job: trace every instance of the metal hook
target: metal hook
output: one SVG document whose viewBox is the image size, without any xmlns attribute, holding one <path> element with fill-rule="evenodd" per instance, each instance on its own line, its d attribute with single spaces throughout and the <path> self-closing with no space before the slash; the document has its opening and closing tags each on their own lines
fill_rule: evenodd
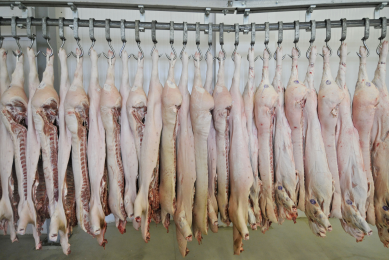
<svg viewBox="0 0 389 260">
<path fill-rule="evenodd" d="M 380 56 L 380 50 L 382 46 L 382 40 L 386 37 L 387 27 L 387 19 L 388 18 L 384 17 L 379 18 L 381 19 L 381 35 L 378 39 L 380 40 L 380 42 L 376 50 L 377 55 Z"/>
<path fill-rule="evenodd" d="M 44 17 L 43 19 L 42 17 L 42 34 L 44 39 L 46 39 L 46 41 L 51 51 L 50 55 L 49 56 L 49 60 L 54 54 L 53 49 L 50 44 L 49 42 L 50 38 L 47 33 L 47 21 L 48 17 Z M 46 58 L 47 56 L 45 52 L 41 52 L 41 54 L 45 56 Z"/>
<path fill-rule="evenodd" d="M 235 47 L 233 52 L 232 53 L 231 57 L 233 61 L 235 61 L 234 59 L 235 53 L 236 55 L 237 48 L 239 44 L 239 24 L 237 23 L 234 24 L 235 30 L 235 44 L 234 42 Z"/>
<path fill-rule="evenodd" d="M 31 41 L 31 43 L 29 47 L 27 48 L 31 49 L 34 43 L 36 36 L 37 35 L 32 34 L 31 27 L 31 17 L 27 17 L 26 20 L 26 32 L 27 36 Z M 39 55 L 40 51 L 38 51 L 35 55 L 36 58 Z"/>
<path fill-rule="evenodd" d="M 203 56 L 199 46 L 200 44 L 200 23 L 198 22 L 196 22 L 196 43 L 197 49 L 200 54 L 200 62 L 203 58 Z M 194 56 L 193 54 L 192 57 L 195 61 L 197 61 Z"/>
<path fill-rule="evenodd" d="M 212 23 L 209 23 L 208 26 L 208 44 L 209 48 L 207 50 L 205 54 L 205 59 L 207 62 L 207 54 L 211 51 L 212 43 L 213 32 Z M 214 61 L 214 58 L 213 59 Z"/>
<path fill-rule="evenodd" d="M 18 58 L 17 59 L 18 61 L 19 57 L 23 55 L 23 52 L 20 43 L 19 44 L 20 37 L 17 36 L 16 23 L 17 16 L 13 16 L 11 19 L 11 26 L 12 36 L 15 40 L 17 45 L 20 52 L 19 54 L 12 50 L 13 55 Z"/>
<path fill-rule="evenodd" d="M 113 59 L 115 56 L 115 52 L 111 44 L 111 40 L 112 41 L 110 37 L 110 19 L 106 19 L 105 22 L 105 33 L 106 39 L 110 48 L 113 53 L 113 56 L 111 58 L 106 54 L 103 52 L 103 55 L 108 59 Z"/>
<path fill-rule="evenodd" d="M 310 22 L 311 24 L 310 26 L 311 32 L 310 45 L 306 53 L 306 58 L 309 59 L 310 57 L 310 53 L 313 46 L 313 42 L 315 41 L 316 33 L 316 22 L 315 20 L 311 20 Z"/>
<path fill-rule="evenodd" d="M 325 43 L 327 48 L 329 49 L 330 53 L 329 55 L 332 56 L 332 50 L 330 46 L 328 44 L 329 40 L 330 42 L 331 36 L 331 23 L 330 19 L 326 19 L 325 21 L 326 27 L 326 36 Z M 323 57 L 324 57 L 324 55 L 319 53 L 320 56 Z"/>
<path fill-rule="evenodd" d="M 278 23 L 278 39 L 277 43 L 278 47 L 281 47 L 281 44 L 283 40 L 283 23 L 284 22 L 280 21 Z M 277 60 L 276 56 L 277 56 L 275 51 L 273 56 L 274 60 Z M 282 60 L 286 57 L 286 53 L 284 56 L 283 54 Z"/>
<path fill-rule="evenodd" d="M 62 43 L 60 47 L 60 48 L 64 48 L 63 47 L 65 43 L 66 39 L 64 35 L 64 17 L 59 17 L 59 37 L 62 41 Z M 73 53 L 71 51 L 68 55 L 67 53 L 67 57 L 71 57 L 69 56 Z"/>
<path fill-rule="evenodd" d="M 340 20 L 341 22 L 341 29 L 342 27 L 341 33 L 341 37 L 340 41 L 341 43 L 337 51 L 338 58 L 339 56 L 340 58 L 340 53 L 341 47 L 343 43 L 346 38 L 347 34 L 347 21 L 345 18 Z"/>
<path fill-rule="evenodd" d="M 137 43 L 138 48 L 140 51 L 142 55 L 140 58 L 142 60 L 144 57 L 144 53 L 141 47 L 140 46 L 141 40 L 140 42 L 139 29 L 139 22 L 141 21 L 137 20 L 135 22 L 135 40 Z M 130 58 L 131 58 L 132 55 L 134 58 L 134 59 L 138 60 L 138 59 L 137 55 L 133 54 L 131 54 L 127 57 Z"/>
<path fill-rule="evenodd" d="M 294 22 L 294 26 L 295 30 L 294 41 L 293 43 L 295 44 L 295 48 L 297 49 L 298 53 L 298 59 L 301 55 L 301 52 L 297 44 L 299 41 L 299 21 L 297 20 L 295 21 Z M 290 56 L 289 54 L 287 55 L 291 58 L 293 58 L 291 54 Z"/>
<path fill-rule="evenodd" d="M 81 52 L 81 55 L 80 53 L 79 58 L 83 57 L 84 53 L 83 49 L 80 44 L 79 41 L 80 43 L 80 39 L 76 40 L 76 42 Z M 77 58 L 77 55 L 72 52 L 70 53 L 73 57 Z"/>
<path fill-rule="evenodd" d="M 227 59 L 226 58 L 226 53 L 223 47 L 224 43 L 224 23 L 220 23 L 219 26 L 219 41 L 221 48 L 222 53 L 223 51 L 224 56 L 223 60 Z M 218 57 L 214 57 L 217 59 L 220 61 L 220 58 Z"/>
<path fill-rule="evenodd" d="M 255 43 L 255 23 L 251 23 L 251 38 L 250 45 L 253 50 Z M 254 58 L 254 63 L 259 57 L 261 56 L 258 56 Z M 247 54 L 247 59 L 249 62 L 249 54 Z"/>
<path fill-rule="evenodd" d="M 0 27 L 0 48 L 2 48 L 4 37 L 1 36 L 1 25 Z M 8 51 L 5 51 L 6 54 L 8 54 Z M 4 18 L 0 17 L 0 20 Z"/>
<path fill-rule="evenodd" d="M 369 37 L 370 23 L 369 18 L 363 18 L 362 20 L 366 21 L 365 22 L 364 37 L 360 40 L 362 40 L 363 44 L 367 51 L 367 57 L 369 57 L 370 52 L 368 46 L 366 45 L 366 41 Z M 357 52 L 356 52 L 359 58 L 362 58 L 362 56 Z"/>
<path fill-rule="evenodd" d="M 264 41 L 265 48 L 269 55 L 269 60 L 271 60 L 271 58 L 273 55 L 268 47 L 269 39 L 269 22 L 265 22 L 265 43 Z M 258 57 L 262 59 L 263 61 L 263 57 L 259 56 Z"/>
<path fill-rule="evenodd" d="M 119 52 L 120 59 L 122 57 L 122 53 L 124 49 L 126 44 L 125 31 L 125 21 L 126 21 L 125 19 L 121 19 L 120 30 L 121 36 L 121 40 L 123 44 Z"/>
<path fill-rule="evenodd" d="M 79 20 L 78 18 L 74 18 L 73 25 L 73 34 L 77 44 L 81 52 L 81 54 L 79 56 L 80 58 L 83 57 L 84 51 L 83 53 L 83 49 L 80 44 L 80 39 L 78 35 L 78 31 L 79 25 L 78 27 Z M 75 54 L 72 50 L 70 53 L 73 57 L 77 58 L 77 54 Z"/>
<path fill-rule="evenodd" d="M 174 54 L 174 56 L 173 60 L 176 60 L 177 56 L 175 49 L 173 46 L 174 42 L 174 23 L 172 20 L 170 23 L 170 42 L 171 48 Z M 170 60 L 172 59 L 165 53 L 166 57 Z"/>
<path fill-rule="evenodd" d="M 156 44 L 158 43 L 156 39 L 156 22 L 158 21 L 154 20 L 153 20 L 151 25 L 152 29 L 151 27 L 151 32 L 152 40 L 154 44 L 151 51 L 150 55 L 152 56 L 153 53 L 156 48 Z M 163 54 L 159 55 L 159 57 L 163 56 L 161 55 Z"/>
<path fill-rule="evenodd" d="M 90 57 L 91 49 L 94 47 L 96 40 L 94 36 L 94 20 L 95 20 L 94 18 L 90 18 L 89 21 L 89 33 L 90 39 L 92 42 L 92 43 L 89 49 L 88 54 Z M 97 55 L 98 59 L 101 55 L 101 53 Z"/>
</svg>

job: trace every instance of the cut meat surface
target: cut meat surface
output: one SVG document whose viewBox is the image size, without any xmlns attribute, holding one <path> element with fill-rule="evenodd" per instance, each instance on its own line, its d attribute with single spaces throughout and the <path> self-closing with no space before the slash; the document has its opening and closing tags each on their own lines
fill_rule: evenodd
<svg viewBox="0 0 389 260">
<path fill-rule="evenodd" d="M 240 81 L 241 57 L 237 52 L 234 56 L 235 69 L 230 90 L 233 105 L 231 111 L 229 122 L 229 128 L 231 132 L 230 139 L 230 144 L 231 144 L 229 156 L 230 178 L 230 197 L 228 210 L 230 219 L 233 224 L 233 238 L 234 254 L 239 255 L 243 250 L 243 245 L 242 240 L 249 240 L 249 234 L 247 226 L 248 218 L 250 188 L 252 187 L 254 178 L 250 160 L 248 145 L 247 141 L 248 139 L 247 133 L 246 118 L 244 104 L 239 85 Z"/>
<path fill-rule="evenodd" d="M 278 223 L 282 224 L 285 219 L 292 220 L 295 222 L 298 215 L 297 211 L 297 207 L 299 187 L 299 175 L 295 168 L 295 164 L 293 154 L 293 147 L 291 137 L 291 130 L 285 115 L 284 104 L 284 94 L 285 90 L 282 81 L 282 48 L 278 47 L 276 51 L 276 73 L 273 81 L 273 85 L 279 96 L 276 111 L 274 142 L 275 188 L 275 193 L 278 212 Z"/>
<path fill-rule="evenodd" d="M 100 103 L 102 92 L 103 92 L 98 79 L 98 70 L 97 63 L 98 57 L 95 50 L 91 48 L 91 74 L 88 92 L 90 105 L 89 110 L 89 131 L 88 140 L 89 138 L 87 153 L 90 184 L 91 189 L 90 210 L 90 217 L 91 233 L 96 237 L 99 244 L 104 247 L 107 241 L 104 237 L 106 231 L 107 225 L 104 217 L 110 213 L 108 202 L 108 173 L 106 167 L 106 152 L 105 131 L 101 116 L 100 107 Z"/>
<path fill-rule="evenodd" d="M 73 81 L 66 95 L 64 107 L 66 125 L 71 134 L 72 146 L 71 152 L 73 173 L 74 177 L 75 189 L 76 213 L 78 224 L 86 232 L 92 235 L 89 217 L 90 186 L 89 181 L 87 159 L 87 135 L 89 120 L 89 100 L 83 86 L 83 70 L 82 66 L 84 58 L 80 57 L 81 52 L 78 48 L 76 51 L 77 59 L 77 65 Z"/>
<path fill-rule="evenodd" d="M 189 108 L 190 106 L 190 95 L 188 89 L 188 55 L 185 51 L 182 55 L 182 72 L 180 81 L 178 86 L 182 97 L 181 107 L 178 113 L 177 136 L 177 207 L 174 216 L 174 221 L 176 225 L 176 233 L 179 250 L 182 256 L 184 257 L 190 252 L 187 248 L 187 242 L 192 240 L 192 233 L 191 229 L 192 223 L 192 210 L 194 199 L 194 184 L 196 180 L 196 170 L 193 132 L 192 127 Z"/>
<path fill-rule="evenodd" d="M 228 125 L 229 115 L 232 103 L 231 95 L 225 85 L 224 78 L 224 54 L 221 50 L 219 53 L 219 71 L 217 80 L 213 94 L 214 104 L 215 106 L 213 110 L 213 121 L 216 132 L 217 158 L 216 168 L 218 184 L 217 195 L 218 206 L 220 213 L 221 221 L 229 226 L 230 222 L 228 215 L 229 185 L 229 133 L 229 129 Z"/>
<path fill-rule="evenodd" d="M 334 80 L 332 76 L 329 60 L 330 58 L 330 50 L 324 46 L 323 49 L 323 72 L 318 95 L 318 114 L 321 126 L 322 135 L 325 147 L 331 173 L 334 181 L 335 189 L 331 205 L 331 212 L 330 217 L 334 217 L 340 219 L 342 218 L 341 209 L 341 197 L 339 179 L 339 173 L 337 161 L 335 134 L 337 125 L 339 110 L 339 106 L 345 95 L 345 94 Z"/>
<path fill-rule="evenodd" d="M 121 234 L 125 233 L 126 219 L 127 216 L 124 207 L 124 174 L 120 151 L 120 115 L 122 102 L 121 101 L 121 96 L 115 85 L 114 74 L 115 58 L 112 58 L 113 54 L 110 50 L 108 53 L 109 59 L 109 65 L 107 73 L 106 81 L 102 90 L 100 105 L 100 111 L 103 124 L 105 129 L 107 153 L 108 183 L 109 188 L 108 199 L 108 205 L 115 218 L 116 226 Z"/>
<path fill-rule="evenodd" d="M 372 81 L 379 91 L 379 101 L 375 115 L 372 133 L 372 155 L 373 177 L 375 186 L 374 203 L 377 229 L 381 241 L 385 247 L 389 247 L 389 167 L 388 163 L 389 159 L 389 138 L 388 134 L 389 130 L 389 98 L 386 83 L 386 61 L 388 50 L 388 41 L 384 41 L 380 50 L 379 60 L 373 81 Z"/>
<path fill-rule="evenodd" d="M 301 211 L 305 211 L 305 184 L 304 167 L 303 144 L 303 133 L 304 119 L 303 112 L 307 96 L 307 89 L 301 81 L 299 81 L 298 74 L 298 52 L 296 48 L 292 48 L 292 64 L 291 75 L 285 91 L 285 114 L 291 129 L 293 149 L 293 153 L 296 169 L 299 175 L 299 180 L 298 207 Z"/>
<path fill-rule="evenodd" d="M 364 169 L 367 177 L 368 185 L 368 198 L 366 204 L 366 210 L 367 212 L 366 219 L 369 224 L 375 225 L 374 200 L 374 185 L 371 167 L 371 133 L 374 120 L 374 116 L 379 100 L 379 92 L 375 85 L 370 81 L 369 81 L 366 68 L 367 49 L 361 45 L 359 52 L 361 56 L 358 77 L 358 81 L 357 81 L 352 104 L 352 119 L 355 127 L 358 131 L 359 135 L 359 140 L 362 151 Z"/>
<path fill-rule="evenodd" d="M 304 162 L 305 170 L 305 182 L 306 192 L 305 213 L 309 221 L 309 226 L 314 234 L 321 237 L 325 237 L 327 231 L 331 231 L 332 227 L 328 219 L 330 212 L 330 206 L 334 190 L 334 186 L 325 151 L 324 143 L 321 132 L 321 128 L 317 112 L 317 94 L 314 85 L 314 74 L 315 62 L 317 54 L 315 46 L 311 48 L 309 59 L 309 65 L 304 83 L 307 87 L 307 94 L 306 103 L 304 109 L 304 132 L 305 140 L 304 144 L 305 158 Z"/>
<path fill-rule="evenodd" d="M 213 119 L 211 119 L 210 129 L 207 142 L 208 154 L 208 217 L 208 223 L 210 228 L 214 233 L 218 233 L 218 212 L 217 191 L 218 179 L 216 166 L 217 164 L 217 153 L 216 136 L 216 132 Z M 212 87 L 213 71 L 213 55 L 209 52 L 207 54 L 207 67 L 206 78 L 204 86 L 208 93 L 212 95 L 214 90 Z"/>
<path fill-rule="evenodd" d="M 207 141 L 210 129 L 210 125 L 212 118 L 211 111 L 214 107 L 214 101 L 211 95 L 202 86 L 200 70 L 200 55 L 197 51 L 194 57 L 195 70 L 194 79 L 190 102 L 190 111 L 191 121 L 193 129 L 195 153 L 196 173 L 195 193 L 193 211 L 193 228 L 194 234 L 200 245 L 202 238 L 202 234 L 207 234 L 208 187 L 208 174 Z"/>
<path fill-rule="evenodd" d="M 139 190 L 134 205 L 134 216 L 136 221 L 141 224 L 142 237 L 147 243 L 150 239 L 149 227 L 152 217 L 156 223 L 160 223 L 159 183 L 159 150 L 162 125 L 162 94 L 163 88 L 161 83 L 160 83 L 158 71 L 158 50 L 155 49 L 152 55 L 152 72 L 148 95 L 147 108 L 147 115 L 145 121 L 145 126 L 144 130 L 140 156 L 140 169 L 138 182 L 139 186 Z"/>
<path fill-rule="evenodd" d="M 263 63 L 262 80 L 256 91 L 255 98 L 255 121 L 258 131 L 258 140 L 259 158 L 258 162 L 259 168 L 259 175 L 262 182 L 262 187 L 260 199 L 260 204 L 262 215 L 262 223 L 261 228 L 263 233 L 268 230 L 272 222 L 277 222 L 278 220 L 276 203 L 275 202 L 274 177 L 273 160 L 273 133 L 275 110 L 277 105 L 278 95 L 271 84 L 269 78 L 269 72 L 268 68 L 269 60 L 269 54 L 265 48 L 263 59 Z"/>
<path fill-rule="evenodd" d="M 250 193 L 249 218 L 248 220 L 250 225 L 253 230 L 257 230 L 257 226 L 262 226 L 262 218 L 259 200 L 261 189 L 262 184 L 259 178 L 258 167 L 258 132 L 255 124 L 254 109 L 254 100 L 256 89 L 255 85 L 254 54 L 254 49 L 250 47 L 248 51 L 249 63 L 249 67 L 248 80 L 244 90 L 243 96 L 245 113 L 246 117 L 246 122 L 248 141 L 248 146 L 251 165 L 253 173 L 253 184 L 250 189 Z"/>
<path fill-rule="evenodd" d="M 176 146 L 177 124 L 178 115 L 182 100 L 182 96 L 174 80 L 174 69 L 175 63 L 174 54 L 171 52 L 170 57 L 168 77 L 162 92 L 162 133 L 160 153 L 161 153 L 160 184 L 159 192 L 161 208 L 161 220 L 167 231 L 170 223 L 170 216 L 174 215 L 176 208 Z"/>
<path fill-rule="evenodd" d="M 337 141 L 337 154 L 339 170 L 339 175 L 341 194 L 341 206 L 342 212 L 341 224 L 345 231 L 356 238 L 357 242 L 362 241 L 363 237 L 372 233 L 371 229 L 365 220 L 366 216 L 366 212 L 365 207 L 368 194 L 368 185 L 366 175 L 363 166 L 363 161 L 361 148 L 359 144 L 359 135 L 352 122 L 351 115 L 351 104 L 350 97 L 346 83 L 346 70 L 347 44 L 342 43 L 340 53 L 340 63 L 336 82 L 344 94 L 344 98 L 340 104 L 339 109 Z"/>
<path fill-rule="evenodd" d="M 137 193 L 137 182 L 139 173 L 140 151 L 143 136 L 144 126 L 144 120 L 146 113 L 147 98 L 143 88 L 143 73 L 144 59 L 141 59 L 143 53 L 139 52 L 138 55 L 138 64 L 133 87 L 127 86 L 128 82 L 128 73 L 127 58 L 124 58 L 125 52 L 123 55 L 123 68 L 126 68 L 122 75 L 123 89 L 121 88 L 123 104 L 126 109 L 127 110 L 122 112 L 121 121 L 122 119 L 122 135 L 121 139 L 122 145 L 122 156 L 128 159 L 123 161 L 126 182 L 125 189 L 125 206 L 127 214 L 132 220 L 133 227 L 138 230 L 141 224 L 134 220 L 134 204 Z M 128 131 L 125 121 L 126 119 L 129 128 Z M 126 112 L 126 116 L 122 114 Z M 123 102 L 126 98 L 126 103 Z"/>
</svg>

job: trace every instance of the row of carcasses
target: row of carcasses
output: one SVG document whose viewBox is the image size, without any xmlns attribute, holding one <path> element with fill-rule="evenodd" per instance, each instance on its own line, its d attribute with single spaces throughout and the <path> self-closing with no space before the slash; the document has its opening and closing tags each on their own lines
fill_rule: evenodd
<svg viewBox="0 0 389 260">
<path fill-rule="evenodd" d="M 248 81 L 242 96 L 239 90 L 241 56 L 235 53 L 235 70 L 230 91 L 225 87 L 223 52 L 219 53 L 219 70 L 215 87 L 212 88 L 212 55 L 208 53 L 206 82 L 202 87 L 200 71 L 200 56 L 196 52 L 193 89 L 190 95 L 188 89 L 188 55 L 182 55 L 183 69 L 178 87 L 174 81 L 174 58 L 171 54 L 168 78 L 163 88 L 158 77 L 158 51 L 154 50 L 152 74 L 148 97 L 143 90 L 143 59 L 139 59 L 134 84 L 130 88 L 126 52 L 122 56 L 123 63 L 122 82 L 119 93 L 114 84 L 114 71 L 115 59 L 110 58 L 106 81 L 103 87 L 99 86 L 96 51 L 91 51 L 92 68 L 88 94 L 84 92 L 82 58 L 78 50 L 77 66 L 73 82 L 69 83 L 65 51 L 60 49 L 61 76 L 60 95 L 53 88 L 53 58 L 47 50 L 47 65 L 41 83 L 38 79 L 34 51 L 27 49 L 30 66 L 28 100 L 24 92 L 23 56 L 19 57 L 10 83 L 8 76 L 5 50 L 1 49 L 0 79 L 2 123 L 0 127 L 1 157 L 0 227 L 6 231 L 9 222 L 12 241 L 17 241 L 16 234 L 24 234 L 28 223 L 33 224 L 36 249 L 41 249 L 40 232 L 46 218 L 51 218 L 49 239 L 56 242 L 59 231 L 61 245 L 65 254 L 71 253 L 68 237 L 77 222 L 83 230 L 97 238 L 100 245 L 105 246 L 106 216 L 113 212 L 120 233 L 126 232 L 127 217 L 131 219 L 135 229 L 141 228 L 143 240 L 150 240 L 149 225 L 152 220 L 162 223 L 168 230 L 171 216 L 175 221 L 180 252 L 184 256 L 188 253 L 187 244 L 195 236 L 199 243 L 208 228 L 217 233 L 218 213 L 222 222 L 233 225 L 234 254 L 240 254 L 243 249 L 242 240 L 249 239 L 247 223 L 254 229 L 268 230 L 272 222 L 282 223 L 286 219 L 296 221 L 298 208 L 308 216 L 310 227 L 315 234 L 322 237 L 332 229 L 328 217 L 339 218 L 345 231 L 360 241 L 372 232 L 368 224 L 377 225 L 381 241 L 388 247 L 389 241 L 389 217 L 388 213 L 389 177 L 387 143 L 389 101 L 385 84 L 386 60 L 388 45 L 386 41 L 382 43 L 378 66 L 373 81 L 369 81 L 366 72 L 366 48 L 360 47 L 360 68 L 352 106 L 345 81 L 347 48 L 345 43 L 341 45 L 339 70 L 335 81 L 332 77 L 329 66 L 330 51 L 323 47 L 324 64 L 319 93 L 315 91 L 313 80 L 316 48 L 311 48 L 308 71 L 304 83 L 299 81 L 297 69 L 298 50 L 292 49 L 293 60 L 290 80 L 285 90 L 281 80 L 282 60 L 282 48 L 277 49 L 277 65 L 274 80 L 270 82 L 268 67 L 269 54 L 265 49 L 262 81 L 258 87 L 254 87 L 254 49 L 249 49 L 249 65 Z"/>
</svg>

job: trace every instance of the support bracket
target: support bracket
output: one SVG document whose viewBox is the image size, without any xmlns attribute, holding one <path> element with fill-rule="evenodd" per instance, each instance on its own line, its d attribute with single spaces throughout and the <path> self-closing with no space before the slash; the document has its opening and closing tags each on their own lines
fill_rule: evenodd
<svg viewBox="0 0 389 260">
<path fill-rule="evenodd" d="M 22 12 L 22 16 L 20 17 L 25 18 L 29 17 L 29 11 L 27 7 L 22 3 L 18 1 L 14 2 L 16 3 L 12 3 L 11 2 L 10 7 L 12 11 L 15 7 L 18 7 Z M 22 29 L 23 29 L 27 28 L 25 26 L 21 24 L 17 24 L 17 28 L 18 27 Z"/>
<path fill-rule="evenodd" d="M 145 22 L 145 9 L 143 5 L 138 5 L 139 10 L 140 14 L 140 18 L 139 21 L 141 22 Z M 145 30 L 145 28 L 143 27 L 139 27 L 139 32 L 144 32 Z"/>
<path fill-rule="evenodd" d="M 204 18 L 204 24 L 209 24 L 209 17 L 211 10 L 211 8 L 207 8 L 205 9 Z M 203 32 L 206 34 L 208 34 L 208 29 L 207 29 Z"/>
<path fill-rule="evenodd" d="M 74 3 L 70 2 L 69 1 L 68 5 L 72 11 L 73 17 L 75 19 L 79 18 L 78 13 L 78 9 L 76 5 Z"/>
<path fill-rule="evenodd" d="M 244 26 L 246 24 L 249 24 L 249 19 L 250 9 L 246 9 L 244 11 L 243 22 Z M 249 32 L 249 30 L 248 29 L 244 29 L 243 32 L 244 34 L 248 34 Z"/>
<path fill-rule="evenodd" d="M 377 6 L 376 7 L 374 10 L 374 19 L 380 19 L 380 12 L 386 5 L 387 7 L 388 2 L 383 2 Z M 378 28 L 380 28 L 379 26 Z"/>
<path fill-rule="evenodd" d="M 241 8 L 246 7 L 246 1 L 231 1 L 231 0 L 227 2 L 227 7 L 232 7 Z"/>
<path fill-rule="evenodd" d="M 311 15 L 316 7 L 316 5 L 310 5 L 310 6 L 306 11 L 305 18 L 305 22 L 310 22 L 311 19 Z"/>
</svg>

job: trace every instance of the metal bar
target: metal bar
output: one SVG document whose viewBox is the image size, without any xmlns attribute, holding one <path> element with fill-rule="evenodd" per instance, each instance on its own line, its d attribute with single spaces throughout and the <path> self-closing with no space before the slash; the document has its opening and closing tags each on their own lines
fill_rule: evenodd
<svg viewBox="0 0 389 260">
<path fill-rule="evenodd" d="M 171 0 L 167 1 L 153 0 L 149 0 L 142 4 L 145 10 L 189 12 L 197 12 L 204 13 L 206 8 L 211 8 L 211 13 L 220 13 L 224 10 L 229 10 L 228 14 L 233 14 L 235 10 L 239 14 L 244 13 L 245 9 L 250 9 L 250 13 L 294 11 L 306 11 L 312 5 L 316 5 L 315 10 L 350 8 L 375 8 L 382 3 L 382 1 L 372 0 L 311 0 L 296 0 L 292 1 L 288 0 L 276 0 L 278 1 L 260 0 L 238 1 L 245 4 L 237 5 L 226 5 L 227 0 L 199 0 L 193 1 Z M 78 8 L 93 8 L 116 9 L 122 9 L 139 10 L 139 0 L 113 0 L 109 1 L 103 0 L 72 0 L 71 2 Z M 68 7 L 69 0 L 22 0 L 24 6 L 43 7 Z M 0 6 L 9 6 L 16 1 L 2 0 Z"/>
<path fill-rule="evenodd" d="M 362 20 L 347 20 L 347 27 L 365 27 L 365 21 L 361 19 Z M 170 23 L 157 23 L 155 25 L 156 30 L 170 30 Z M 106 20 L 94 20 L 94 28 L 105 28 L 106 24 Z M 47 18 L 47 26 L 59 26 L 59 19 L 53 19 Z M 11 18 L 2 18 L 0 21 L 0 26 L 11 26 Z M 42 26 L 42 18 L 31 18 L 32 26 Z M 289 23 L 283 23 L 283 30 L 294 30 L 294 21 Z M 340 20 L 331 20 L 331 28 L 341 28 L 342 25 Z M 125 21 L 125 29 L 135 29 L 135 21 Z M 316 29 L 326 29 L 326 21 L 316 21 Z M 153 27 L 151 22 L 140 22 L 139 26 L 149 30 Z M 109 23 L 109 28 L 120 28 L 121 21 L 111 21 Z M 370 19 L 370 26 L 381 26 L 381 19 Z M 299 25 L 300 30 L 306 29 L 310 29 L 310 22 L 300 22 Z M 239 25 L 239 31 L 242 32 L 245 30 L 251 31 L 251 23 L 246 25 Z M 78 26 L 81 27 L 89 27 L 89 20 L 80 19 Z M 173 28 L 178 31 L 183 31 L 184 28 L 183 23 L 174 23 Z M 234 25 L 230 25 L 224 24 L 223 27 L 224 31 L 231 32 L 235 30 Z M 278 23 L 269 23 L 269 31 L 278 31 Z M 265 24 L 255 24 L 255 31 L 265 31 Z M 187 24 L 187 31 L 196 31 L 196 23 L 191 24 Z M 74 19 L 63 19 L 64 26 L 73 25 Z M 26 18 L 17 18 L 16 20 L 17 24 L 27 25 Z M 208 30 L 209 24 L 199 24 L 199 30 L 202 31 Z M 219 24 L 212 24 L 212 31 L 219 31 Z"/>
</svg>

